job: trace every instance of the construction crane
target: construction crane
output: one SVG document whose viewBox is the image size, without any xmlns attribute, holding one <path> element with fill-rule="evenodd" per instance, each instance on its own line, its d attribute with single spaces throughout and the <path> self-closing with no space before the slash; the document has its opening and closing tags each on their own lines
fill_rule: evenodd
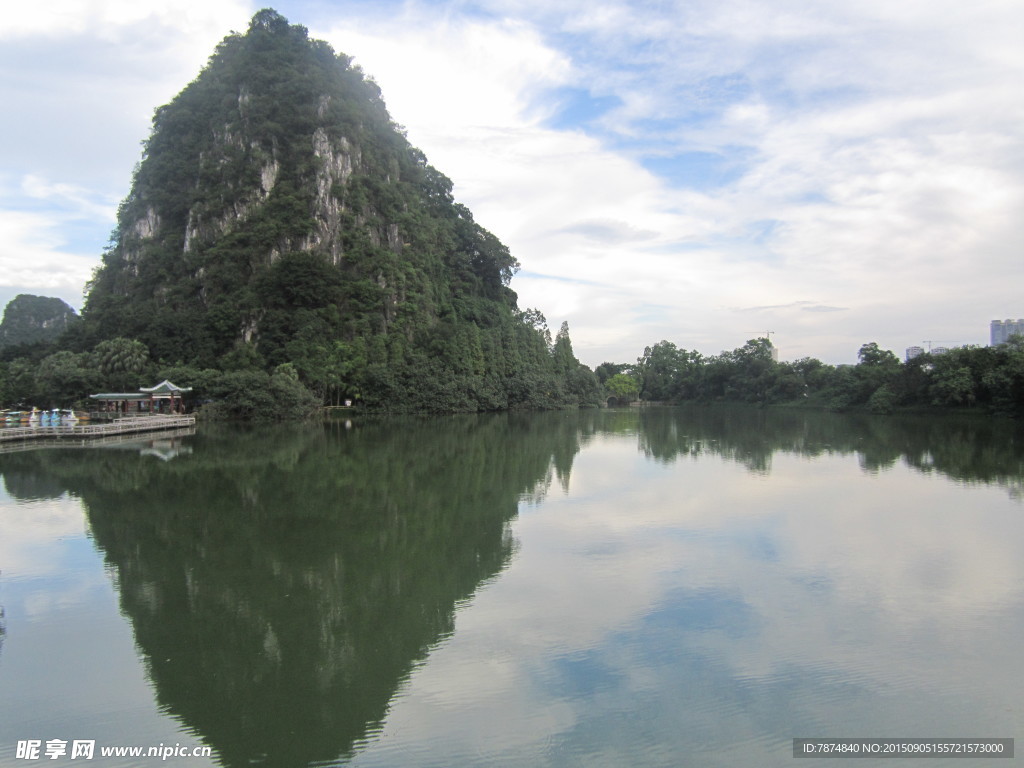
<svg viewBox="0 0 1024 768">
<path fill-rule="evenodd" d="M 931 352 L 933 343 L 940 343 L 938 344 L 947 343 L 952 343 L 953 340 L 923 340 L 922 344 L 924 343 L 928 345 L 928 351 Z"/>
<path fill-rule="evenodd" d="M 766 331 L 746 332 L 749 333 L 755 333 L 759 334 L 758 338 L 762 337 L 767 338 L 770 342 L 770 336 L 776 333 L 776 332 L 770 330 Z"/>
</svg>

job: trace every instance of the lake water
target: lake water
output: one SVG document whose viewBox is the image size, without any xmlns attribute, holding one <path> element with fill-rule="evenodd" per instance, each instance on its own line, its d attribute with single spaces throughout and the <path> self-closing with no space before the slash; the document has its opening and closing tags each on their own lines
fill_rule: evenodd
<svg viewBox="0 0 1024 768">
<path fill-rule="evenodd" d="M 0 765 L 360 766 L 791 766 L 797 737 L 1024 737 L 1024 439 L 1013 422 L 850 417 L 776 410 L 649 408 L 560 413 L 350 420 L 248 429 L 201 425 L 195 435 L 84 449 L 44 449 L 0 456 Z M 170 759 L 100 756 L 101 747 L 175 748 Z M 72 757 L 75 741 L 94 743 L 94 758 Z M 17 756 L 30 739 L 40 742 L 38 761 Z M 47 741 L 66 742 L 66 754 L 47 759 Z M 208 746 L 210 757 L 179 756 Z M 951 764 L 1010 765 L 972 759 Z M 911 765 L 947 765 L 931 757 Z"/>
</svg>

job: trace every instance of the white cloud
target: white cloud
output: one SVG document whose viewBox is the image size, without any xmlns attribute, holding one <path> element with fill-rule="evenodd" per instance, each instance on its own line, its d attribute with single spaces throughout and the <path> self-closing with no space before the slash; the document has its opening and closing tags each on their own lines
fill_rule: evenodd
<svg viewBox="0 0 1024 768">
<path fill-rule="evenodd" d="M 69 206 L 72 210 L 72 215 L 81 218 L 93 218 L 113 224 L 116 219 L 117 200 L 97 200 L 94 191 L 66 183 L 53 183 L 35 175 L 29 175 L 22 180 L 21 189 L 26 196 L 37 200 L 50 201 L 56 204 Z"/>
<path fill-rule="evenodd" d="M 344 20 L 338 27 L 319 33 L 339 50 L 352 56 L 382 87 L 390 110 L 401 123 L 405 115 L 415 116 L 417 129 L 486 126 L 511 127 L 525 123 L 531 108 L 532 91 L 560 85 L 569 80 L 569 63 L 564 55 L 544 45 L 537 31 L 527 24 L 510 20 L 488 22 L 439 16 L 424 9 L 410 8 L 404 16 L 360 23 Z"/>
<path fill-rule="evenodd" d="M 111 42 L 124 43 L 124 29 L 143 24 L 168 30 L 174 29 L 207 38 L 211 35 L 221 35 L 218 31 L 226 28 L 251 14 L 251 3 L 234 0 L 220 0 L 214 3 L 207 0 L 168 0 L 158 3 L 141 3 L 134 0 L 48 0 L 44 3 L 14 5 L 4 10 L 4 23 L 0 28 L 0 39 L 35 38 L 59 38 L 87 34 Z"/>
<path fill-rule="evenodd" d="M 75 306 L 79 305 L 82 289 L 98 259 L 93 255 L 77 254 L 68 250 L 66 240 L 60 231 L 62 223 L 52 216 L 38 213 L 0 210 L 0 286 L 20 288 L 62 298 Z"/>
</svg>

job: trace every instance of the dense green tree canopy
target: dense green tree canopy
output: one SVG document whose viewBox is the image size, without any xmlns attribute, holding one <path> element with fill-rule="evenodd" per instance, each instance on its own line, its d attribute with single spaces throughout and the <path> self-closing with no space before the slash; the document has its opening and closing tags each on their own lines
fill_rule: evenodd
<svg viewBox="0 0 1024 768">
<path fill-rule="evenodd" d="M 634 401 L 638 397 L 640 390 L 640 385 L 636 377 L 623 373 L 616 373 L 605 382 L 605 387 L 611 396 L 621 401 L 630 402 Z"/>
<path fill-rule="evenodd" d="M 624 399 L 631 377 L 624 372 L 632 370 L 641 400 L 676 403 L 691 401 L 793 404 L 834 409 L 861 408 L 881 415 L 906 407 L 981 408 L 989 413 L 1014 414 L 1024 412 L 1024 338 L 1016 337 L 997 347 L 961 347 L 939 354 L 925 354 L 902 363 L 893 352 L 871 342 L 860 347 L 858 365 L 830 366 L 810 357 L 792 362 L 775 362 L 770 341 L 765 338 L 751 339 L 743 347 L 706 358 L 666 341 L 647 347 L 635 366 L 605 362 L 596 371 L 607 396 Z"/>
</svg>

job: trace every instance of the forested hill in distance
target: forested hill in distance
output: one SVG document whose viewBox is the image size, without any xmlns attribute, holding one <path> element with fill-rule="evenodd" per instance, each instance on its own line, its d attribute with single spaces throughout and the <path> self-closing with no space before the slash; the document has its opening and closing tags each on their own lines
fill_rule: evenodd
<svg viewBox="0 0 1024 768">
<path fill-rule="evenodd" d="M 19 294 L 6 305 L 0 325 L 0 349 L 32 344 L 55 341 L 79 319 L 73 308 L 61 299 L 27 294 Z"/>
<path fill-rule="evenodd" d="M 452 182 L 429 164 L 389 116 L 378 87 L 348 58 L 268 8 L 255 14 L 245 34 L 232 33 L 220 43 L 197 78 L 156 114 L 103 262 L 88 285 L 81 321 L 68 339 L 72 350 L 83 353 L 104 341 L 122 337 L 143 343 L 151 361 L 179 371 L 278 371 L 297 378 L 326 403 L 349 399 L 391 410 L 488 410 L 598 402 L 599 387 L 593 373 L 575 359 L 565 324 L 553 341 L 539 310 L 520 311 L 510 281 L 520 265 L 505 246 L 452 197 Z"/>
</svg>

